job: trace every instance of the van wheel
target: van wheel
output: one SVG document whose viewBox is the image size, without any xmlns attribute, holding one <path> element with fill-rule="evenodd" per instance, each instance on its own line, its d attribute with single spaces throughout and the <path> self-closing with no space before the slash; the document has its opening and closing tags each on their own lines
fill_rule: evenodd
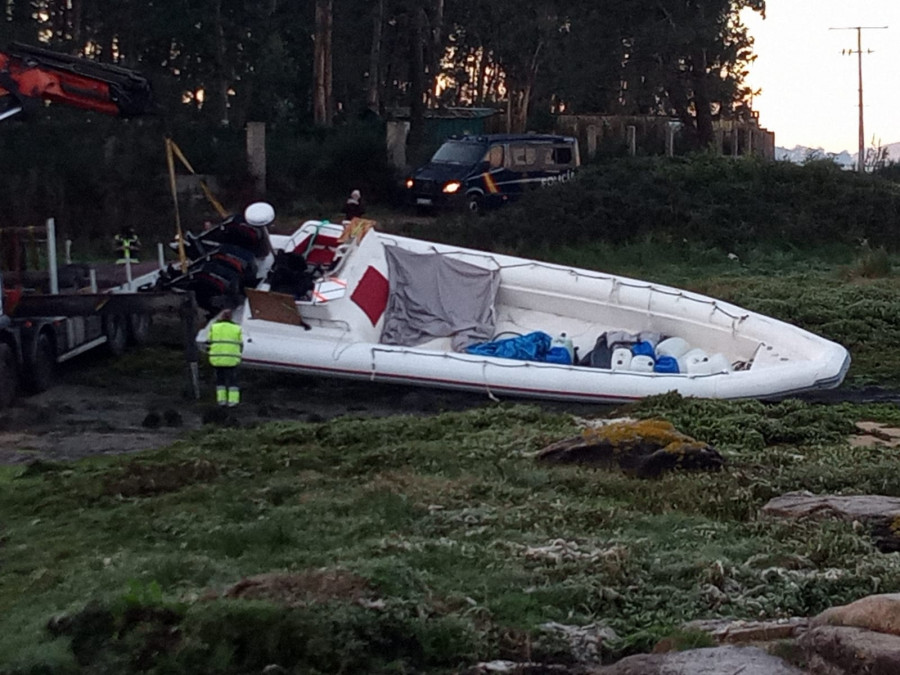
<svg viewBox="0 0 900 675">
<path fill-rule="evenodd" d="M 469 211 L 474 214 L 479 215 L 483 213 L 484 209 L 484 203 L 483 196 L 476 193 L 468 196 L 467 206 Z"/>
<path fill-rule="evenodd" d="M 5 383 L 0 389 L 0 410 L 4 409 L 10 406 L 14 400 L 17 392 L 17 372 L 15 355 L 10 345 L 4 343 L 0 343 L 0 382 Z"/>
</svg>

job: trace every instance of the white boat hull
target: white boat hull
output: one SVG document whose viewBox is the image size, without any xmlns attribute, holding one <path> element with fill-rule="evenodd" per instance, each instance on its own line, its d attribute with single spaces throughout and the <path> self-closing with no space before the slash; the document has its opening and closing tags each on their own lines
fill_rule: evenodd
<svg viewBox="0 0 900 675">
<path fill-rule="evenodd" d="M 255 317 L 249 301 L 234 314 L 244 330 L 244 365 L 249 367 L 322 376 L 361 379 L 479 392 L 495 397 L 525 397 L 586 402 L 624 402 L 673 391 L 685 396 L 729 399 L 779 397 L 838 386 L 849 368 L 850 356 L 844 347 L 794 326 L 709 297 L 661 285 L 590 271 L 387 235 L 373 230 L 346 250 L 334 273 L 338 281 L 320 281 L 321 294 L 296 305 L 309 328 Z M 565 332 L 583 355 L 592 348 L 598 336 L 607 331 L 653 332 L 682 339 L 743 366 L 714 373 L 679 373 L 641 372 L 510 359 L 452 351 L 449 336 L 437 337 L 418 345 L 390 345 L 379 342 L 384 323 L 383 306 L 365 298 L 371 285 L 378 291 L 389 278 L 383 247 L 392 245 L 419 254 L 439 254 L 498 272 L 499 285 L 494 302 L 495 335 L 523 334 L 538 330 L 554 335 Z M 272 237 L 274 247 L 290 249 L 303 237 L 297 233 L 292 237 Z M 205 329 L 197 338 L 204 343 Z"/>
</svg>

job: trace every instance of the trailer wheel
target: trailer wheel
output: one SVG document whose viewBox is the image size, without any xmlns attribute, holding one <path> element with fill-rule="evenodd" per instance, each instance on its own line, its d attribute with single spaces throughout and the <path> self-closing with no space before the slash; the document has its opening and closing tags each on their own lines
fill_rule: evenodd
<svg viewBox="0 0 900 675">
<path fill-rule="evenodd" d="M 143 346 L 149 341 L 150 337 L 151 318 L 150 314 L 142 313 L 137 313 L 128 315 L 128 337 L 131 344 L 137 346 Z"/>
<path fill-rule="evenodd" d="M 108 315 L 104 321 L 104 332 L 107 338 L 106 346 L 109 353 L 114 356 L 120 356 L 126 351 L 128 344 L 128 331 L 125 319 L 121 316 L 117 315 Z"/>
<path fill-rule="evenodd" d="M 0 343 L 0 383 L 4 383 L 0 388 L 0 409 L 4 409 L 10 406 L 15 399 L 18 387 L 18 376 L 16 364 L 15 355 L 10 345 L 4 343 Z"/>
<path fill-rule="evenodd" d="M 34 394 L 45 391 L 52 386 L 55 373 L 55 351 L 52 339 L 48 333 L 42 331 L 35 339 L 33 349 L 28 357 L 24 383 L 28 392 Z"/>
</svg>

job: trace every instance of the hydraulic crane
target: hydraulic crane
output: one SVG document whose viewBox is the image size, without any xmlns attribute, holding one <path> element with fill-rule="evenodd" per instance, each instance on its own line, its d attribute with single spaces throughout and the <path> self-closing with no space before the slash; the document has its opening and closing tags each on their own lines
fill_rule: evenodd
<svg viewBox="0 0 900 675">
<path fill-rule="evenodd" d="M 46 49 L 13 42 L 5 51 L 0 50 L 0 103 L 6 102 L 5 108 L 0 108 L 0 121 L 21 112 L 28 99 L 48 101 L 115 116 L 126 117 L 142 115 L 152 112 L 153 104 L 152 92 L 149 80 L 137 71 L 114 65 L 100 63 L 89 59 L 57 53 Z"/>
<path fill-rule="evenodd" d="M 138 342 L 146 338 L 150 312 L 184 307 L 187 296 L 177 298 L 171 295 L 133 293 L 130 286 L 92 294 L 23 294 L 21 288 L 5 288 L 0 276 L 0 409 L 10 404 L 20 386 L 32 392 L 41 391 L 51 385 L 54 368 L 57 364 L 102 344 L 115 354 L 123 351 L 128 341 Z M 21 112 L 29 103 L 49 102 L 119 117 L 139 116 L 153 112 L 154 104 L 149 80 L 137 71 L 14 42 L 5 51 L 0 49 L 0 121 Z M 51 230 L 47 235 L 48 247 L 54 251 L 48 258 L 55 269 L 55 235 Z"/>
</svg>

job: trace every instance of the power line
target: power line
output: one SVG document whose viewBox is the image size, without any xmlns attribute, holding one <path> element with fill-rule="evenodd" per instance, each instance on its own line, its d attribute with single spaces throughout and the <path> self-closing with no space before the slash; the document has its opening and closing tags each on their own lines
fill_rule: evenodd
<svg viewBox="0 0 900 675">
<path fill-rule="evenodd" d="M 863 53 L 872 54 L 872 50 L 863 51 L 861 35 L 863 30 L 868 30 L 887 29 L 889 26 L 851 26 L 853 27 L 830 28 L 828 30 L 855 30 L 857 33 L 857 50 L 848 49 L 842 50 L 842 54 L 849 55 L 856 54 L 858 57 L 858 79 L 859 83 L 858 90 L 859 122 L 859 128 L 857 170 L 861 173 L 865 173 L 865 142 L 864 127 L 863 94 L 862 57 Z"/>
</svg>

